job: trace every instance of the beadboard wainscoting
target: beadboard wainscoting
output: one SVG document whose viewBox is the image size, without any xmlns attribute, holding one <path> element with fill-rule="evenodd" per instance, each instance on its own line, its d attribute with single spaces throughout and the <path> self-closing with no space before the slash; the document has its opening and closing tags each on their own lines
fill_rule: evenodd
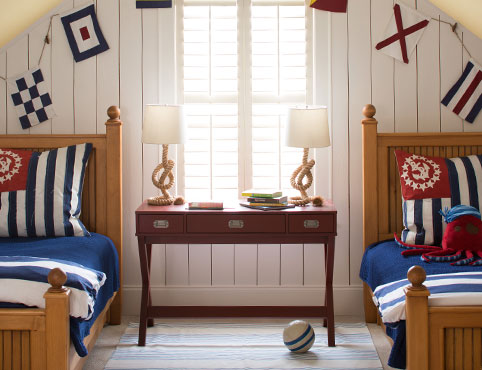
<svg viewBox="0 0 482 370">
<path fill-rule="evenodd" d="M 314 10 L 313 29 L 314 103 L 329 106 L 332 146 L 316 151 L 315 193 L 333 199 L 338 211 L 338 236 L 336 240 L 334 280 L 335 315 L 362 314 L 362 289 L 358 274 L 362 254 L 361 109 L 367 102 L 376 105 L 380 132 L 433 131 L 481 131 L 482 115 L 472 124 L 468 124 L 439 104 L 440 100 L 460 75 L 469 57 L 447 24 L 431 21 L 407 65 L 376 51 L 373 46 L 380 40 L 393 11 L 392 0 L 349 0 L 347 13 L 330 13 Z M 51 44 L 47 46 L 40 66 L 50 86 L 56 117 L 28 130 L 22 130 L 4 81 L 0 79 L 0 133 L 14 134 L 45 133 L 103 133 L 107 106 L 119 104 L 124 125 L 123 145 L 124 275 L 125 314 L 139 313 L 141 281 L 139 267 L 134 212 L 144 199 L 157 193 L 150 180 L 152 171 L 159 162 L 160 150 L 158 146 L 141 144 L 143 105 L 150 103 L 176 103 L 175 9 L 136 9 L 134 0 L 97 0 L 96 7 L 100 25 L 110 47 L 108 51 L 79 63 L 74 62 L 58 16 L 53 19 Z M 156 304 L 177 305 L 317 305 L 323 291 L 323 253 L 320 245 L 161 245 L 153 247 L 152 295 Z M 37 64 L 49 23 L 49 14 L 0 50 L 0 77 L 13 76 Z M 482 63 L 482 41 L 459 25 L 459 35 L 475 60 Z M 455 22 L 426 0 L 402 0 L 409 6 L 439 20 Z M 65 0 L 51 15 L 82 4 L 83 0 Z M 177 146 L 171 145 L 170 156 L 175 159 Z"/>
</svg>

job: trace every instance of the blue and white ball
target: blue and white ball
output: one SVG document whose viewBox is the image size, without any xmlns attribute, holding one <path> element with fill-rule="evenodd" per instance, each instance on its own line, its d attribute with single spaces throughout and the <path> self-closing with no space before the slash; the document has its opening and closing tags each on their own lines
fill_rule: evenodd
<svg viewBox="0 0 482 370">
<path fill-rule="evenodd" d="M 283 337 L 284 343 L 289 350 L 293 352 L 299 353 L 303 353 L 309 350 L 312 346 L 315 340 L 315 335 L 314 331 L 312 327 L 308 322 L 301 320 L 296 320 L 289 323 L 288 327 L 285 328 L 283 332 Z"/>
</svg>

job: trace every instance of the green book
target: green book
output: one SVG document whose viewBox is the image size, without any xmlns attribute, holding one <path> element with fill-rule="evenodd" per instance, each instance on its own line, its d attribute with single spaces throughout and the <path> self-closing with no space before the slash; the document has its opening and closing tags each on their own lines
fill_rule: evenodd
<svg viewBox="0 0 482 370">
<path fill-rule="evenodd" d="M 282 191 L 280 190 L 275 190 L 275 191 L 263 189 L 249 189 L 242 192 L 242 196 L 250 197 L 265 198 L 274 198 L 281 197 L 282 195 Z"/>
</svg>

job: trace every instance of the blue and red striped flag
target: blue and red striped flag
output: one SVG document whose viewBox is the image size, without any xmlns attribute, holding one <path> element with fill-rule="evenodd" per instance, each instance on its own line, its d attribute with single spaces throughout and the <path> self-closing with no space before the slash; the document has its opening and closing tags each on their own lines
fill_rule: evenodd
<svg viewBox="0 0 482 370">
<path fill-rule="evenodd" d="M 482 79 L 482 74 L 481 67 L 471 59 L 467 64 L 467 65 L 462 75 L 452 88 L 448 92 L 442 101 L 442 104 L 448 107 L 452 111 L 468 122 L 472 124 L 482 108 L 482 87 L 480 83 Z"/>
</svg>

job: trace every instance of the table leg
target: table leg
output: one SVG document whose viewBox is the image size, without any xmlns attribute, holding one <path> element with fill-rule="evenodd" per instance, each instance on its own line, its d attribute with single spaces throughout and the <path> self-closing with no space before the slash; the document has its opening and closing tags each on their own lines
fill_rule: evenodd
<svg viewBox="0 0 482 370">
<path fill-rule="evenodd" d="M 325 242 L 324 247 L 324 266 L 325 276 L 326 277 L 327 272 L 327 254 L 328 248 L 327 250 L 327 245 Z M 327 289 L 325 289 L 325 293 L 324 302 L 325 308 L 327 305 L 327 297 L 326 299 L 327 293 L 326 295 Z M 323 320 L 323 326 L 326 327 L 327 327 L 327 320 L 326 316 Z M 325 278 L 325 280 L 327 279 Z"/>
<path fill-rule="evenodd" d="M 335 236 L 330 236 L 326 245 L 325 243 L 326 263 L 326 280 L 325 301 L 327 316 L 328 346 L 332 347 L 335 346 L 334 320 L 333 287 L 334 254 L 335 250 Z"/>
<path fill-rule="evenodd" d="M 147 244 L 146 243 L 148 268 L 149 276 L 150 278 L 151 272 L 151 262 L 152 248 L 152 244 Z M 149 283 L 148 296 L 148 308 L 152 307 L 152 297 L 151 292 L 150 285 Z M 147 321 L 147 326 L 149 327 L 153 327 L 154 325 L 154 319 L 152 318 L 148 318 Z"/>
<path fill-rule="evenodd" d="M 139 331 L 138 346 L 145 346 L 146 340 L 147 318 L 148 303 L 149 299 L 150 281 L 149 273 L 147 252 L 147 248 L 144 237 L 138 237 L 138 244 L 140 265 L 142 280 L 142 286 L 141 305 L 140 314 Z"/>
</svg>

